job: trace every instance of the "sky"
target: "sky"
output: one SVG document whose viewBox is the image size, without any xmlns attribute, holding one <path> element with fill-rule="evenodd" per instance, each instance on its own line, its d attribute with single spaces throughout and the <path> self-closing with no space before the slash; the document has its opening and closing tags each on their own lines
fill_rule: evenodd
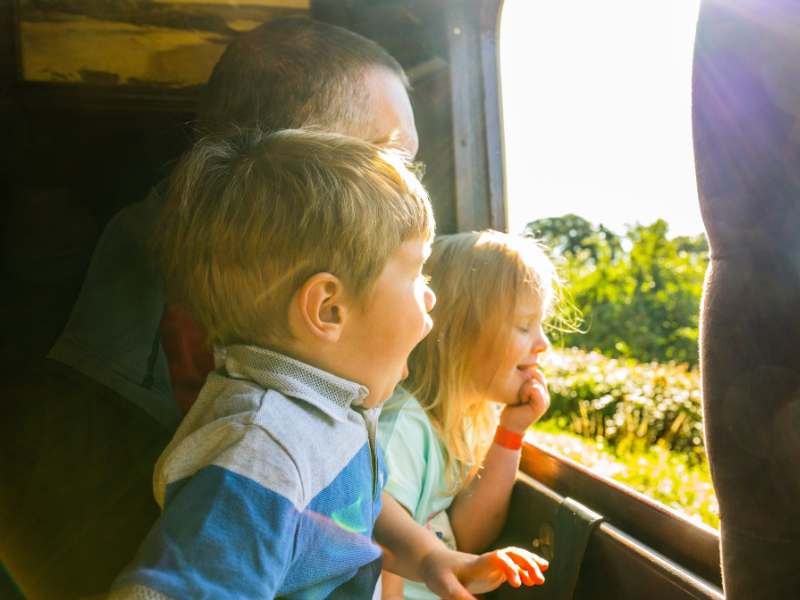
<svg viewBox="0 0 800 600">
<path fill-rule="evenodd" d="M 695 235 L 704 231 L 698 205 L 691 134 L 691 75 L 692 47 L 700 0 L 505 0 L 500 25 L 500 58 L 509 230 L 518 233 L 531 220 L 573 213 L 623 234 L 626 224 L 649 224 L 662 217 L 670 226 L 669 235 Z"/>
</svg>

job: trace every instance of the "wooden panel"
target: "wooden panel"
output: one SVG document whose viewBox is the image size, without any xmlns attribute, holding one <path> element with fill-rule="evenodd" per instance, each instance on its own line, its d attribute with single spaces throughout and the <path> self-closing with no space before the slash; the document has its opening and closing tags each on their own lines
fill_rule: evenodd
<svg viewBox="0 0 800 600">
<path fill-rule="evenodd" d="M 456 175 L 456 205 L 459 231 L 477 230 L 491 227 L 500 230 L 506 230 L 506 221 L 502 123 L 501 119 L 497 45 L 501 0 L 469 0 L 451 5 L 447 22 L 453 110 L 453 129 Z"/>
<path fill-rule="evenodd" d="M 717 585 L 721 585 L 719 542 L 718 531 L 696 524 L 661 504 L 617 482 L 596 473 L 571 460 L 530 443 L 525 442 L 520 469 L 560 495 L 571 497 L 606 517 L 608 521 L 662 554 Z"/>
<path fill-rule="evenodd" d="M 447 36 L 450 50 L 449 54 L 453 103 L 453 131 L 455 160 L 456 206 L 459 231 L 479 230 L 491 226 L 488 201 L 488 182 L 486 131 L 482 66 L 480 51 L 480 21 L 474 18 L 475 9 L 480 7 L 476 2 L 461 2 L 454 4 L 449 16 Z"/>
<path fill-rule="evenodd" d="M 724 600 L 722 590 L 679 566 L 661 554 L 647 547 L 610 524 L 603 523 L 591 538 L 585 555 L 574 600 L 605 598 L 646 598 L 650 600 L 671 600 L 679 598 L 694 598 L 708 600 Z M 613 580 L 615 585 L 607 585 L 606 580 Z M 616 587 L 615 593 L 609 592 Z"/>
<path fill-rule="evenodd" d="M 481 19 L 480 46 L 483 75 L 484 101 L 484 111 L 486 131 L 486 147 L 490 228 L 502 231 L 507 230 L 507 219 L 505 189 L 505 175 L 503 137 L 503 127 L 501 113 L 501 90 L 499 66 L 498 41 L 499 24 L 502 0 L 485 0 L 482 9 Z"/>
<path fill-rule="evenodd" d="M 611 523 L 603 523 L 592 534 L 585 554 L 574 596 L 575 600 L 638 600 L 642 598 L 649 600 L 723 600 L 722 590 L 627 534 Z M 554 523 L 556 510 L 563 497 L 534 479 L 520 472 L 513 492 L 509 516 L 505 529 L 493 546 L 498 547 L 514 545 L 534 550 L 532 543 L 537 536 L 542 523 Z M 520 599 L 551 600 L 552 583 L 546 580 L 544 585 L 532 588 L 516 589 L 506 585 L 488 596 L 489 600 L 515 600 Z"/>
</svg>

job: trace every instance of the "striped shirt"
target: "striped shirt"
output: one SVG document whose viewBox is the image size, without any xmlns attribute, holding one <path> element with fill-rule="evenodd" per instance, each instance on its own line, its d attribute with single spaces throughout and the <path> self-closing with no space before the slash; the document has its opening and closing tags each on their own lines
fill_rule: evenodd
<svg viewBox="0 0 800 600">
<path fill-rule="evenodd" d="M 153 488 L 163 511 L 133 561 L 114 583 L 109 600 L 159 600 L 165 598 L 370 598 L 382 564 L 381 550 L 371 539 L 374 522 L 381 508 L 380 496 L 387 473 L 375 438 L 380 407 L 364 410 L 357 406 L 368 394 L 367 388 L 265 349 L 249 346 L 229 346 L 225 367 L 211 374 L 198 399 L 156 465 Z"/>
</svg>

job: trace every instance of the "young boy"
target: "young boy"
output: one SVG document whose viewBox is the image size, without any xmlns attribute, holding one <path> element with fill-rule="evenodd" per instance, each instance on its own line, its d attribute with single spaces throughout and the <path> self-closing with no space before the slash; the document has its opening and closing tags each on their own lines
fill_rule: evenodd
<svg viewBox="0 0 800 600">
<path fill-rule="evenodd" d="M 372 536 L 386 549 L 386 568 L 411 579 L 421 580 L 444 597 L 469 597 L 462 584 L 479 593 L 508 580 L 514 585 L 540 583 L 545 562 L 524 551 L 511 549 L 478 557 L 449 551 L 390 498 L 381 493 L 387 473 L 375 438 L 379 408 L 406 373 L 406 360 L 411 350 L 431 329 L 428 313 L 435 300 L 420 272 L 433 236 L 433 217 L 428 197 L 397 154 L 346 136 L 288 129 L 277 133 L 242 132 L 231 138 L 202 140 L 179 164 L 155 235 L 169 301 L 182 303 L 206 326 L 210 343 L 228 347 L 225 367 L 210 375 L 200 395 L 156 466 L 153 485 L 162 513 L 131 564 L 112 587 L 111 599 L 214 598 L 370 598 L 381 568 L 382 550 L 370 540 Z"/>
</svg>

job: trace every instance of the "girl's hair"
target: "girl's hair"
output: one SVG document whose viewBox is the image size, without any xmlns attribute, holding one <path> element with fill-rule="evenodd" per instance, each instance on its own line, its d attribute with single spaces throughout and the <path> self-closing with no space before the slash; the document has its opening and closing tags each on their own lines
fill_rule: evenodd
<svg viewBox="0 0 800 600">
<path fill-rule="evenodd" d="M 445 479 L 449 494 L 457 494 L 476 473 L 491 441 L 497 420 L 496 408 L 485 396 L 486 389 L 476 389 L 473 383 L 478 357 L 476 350 L 480 338 L 489 335 L 494 336 L 489 347 L 499 363 L 508 344 L 519 298 L 531 298 L 544 317 L 553 309 L 559 289 L 559 281 L 555 268 L 538 241 L 489 230 L 437 237 L 425 268 L 437 300 L 431 314 L 434 329 L 415 349 L 409 359 L 410 376 L 404 387 L 420 402 L 441 436 L 447 451 Z"/>
</svg>

